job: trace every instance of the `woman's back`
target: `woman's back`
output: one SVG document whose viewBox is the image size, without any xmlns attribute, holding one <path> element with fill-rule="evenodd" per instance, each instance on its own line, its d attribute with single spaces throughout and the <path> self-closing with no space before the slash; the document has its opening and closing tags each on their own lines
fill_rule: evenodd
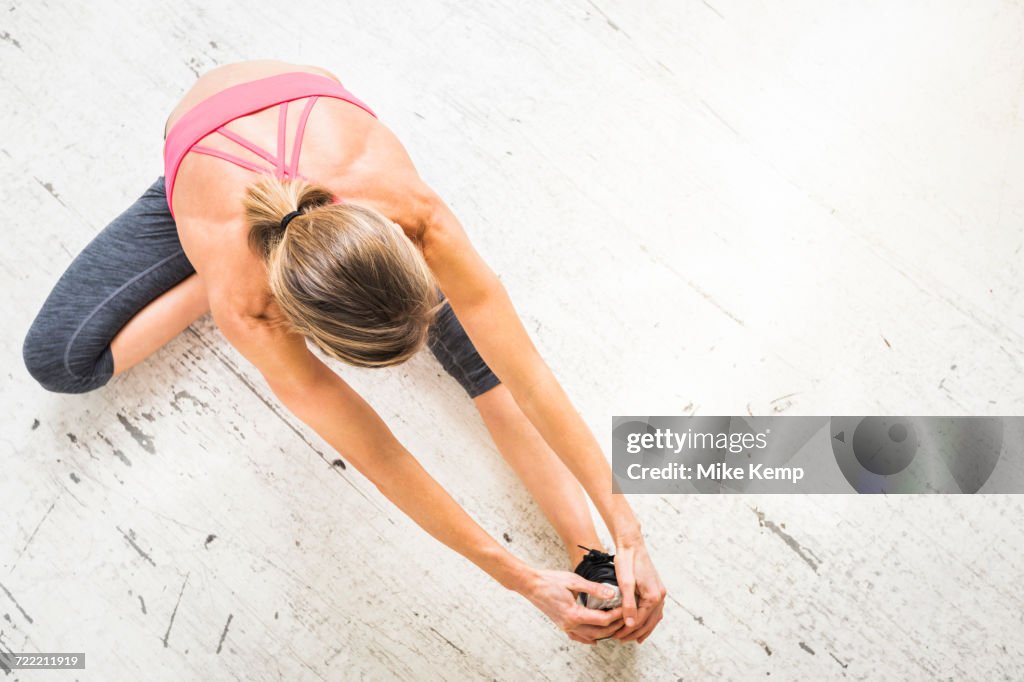
<svg viewBox="0 0 1024 682">
<path fill-rule="evenodd" d="M 342 200 L 358 200 L 386 212 L 395 208 L 391 199 L 403 182 L 417 179 L 412 165 L 399 140 L 367 110 L 340 99 L 322 97 L 317 100 L 304 125 L 299 173 L 335 192 Z M 195 216 L 206 220 L 240 215 L 240 202 L 229 200 L 240 196 L 239 191 L 254 181 L 253 172 L 191 152 L 185 156 L 178 171 L 173 209 L 177 218 Z M 216 95 L 230 88 L 284 74 L 314 74 L 338 82 L 335 76 L 324 69 L 273 61 L 253 61 L 222 66 L 203 75 L 170 114 L 166 129 L 169 133 L 195 110 Z M 248 140 L 265 150 L 277 151 L 279 141 L 279 108 L 270 105 L 262 110 L 239 117 L 224 126 L 226 130 Z M 264 163 L 257 154 L 210 130 L 208 135 L 199 139 L 196 145 L 230 154 L 254 163 Z M 299 98 L 287 104 L 287 122 L 283 135 L 284 156 L 290 160 L 308 98 Z M 378 182 L 381 173 L 388 173 L 388 183 Z"/>
<path fill-rule="evenodd" d="M 424 188 L 403 146 L 363 103 L 342 88 L 336 78 L 324 69 L 272 61 L 259 61 L 225 65 L 202 76 L 172 112 L 167 122 L 168 194 L 184 250 L 200 272 L 209 261 L 233 271 L 228 280 L 243 309 L 261 311 L 268 299 L 265 271 L 258 256 L 249 249 L 249 232 L 242 203 L 248 188 L 260 179 L 261 170 L 282 178 L 299 177 L 325 187 L 340 201 L 374 209 L 402 226 L 414 238 L 421 228 Z M 258 109 L 229 120 L 231 107 L 244 107 L 253 90 L 258 89 Z M 215 110 L 219 108 L 229 111 L 218 120 Z M 321 95 L 303 96 L 307 90 Z"/>
<path fill-rule="evenodd" d="M 166 127 L 167 131 L 186 112 L 207 98 L 229 87 L 267 77 L 284 73 L 300 72 L 313 73 L 336 79 L 334 75 L 325 69 L 313 66 L 292 64 L 274 60 L 253 60 L 223 65 L 204 73 L 185 94 L 169 115 Z"/>
</svg>

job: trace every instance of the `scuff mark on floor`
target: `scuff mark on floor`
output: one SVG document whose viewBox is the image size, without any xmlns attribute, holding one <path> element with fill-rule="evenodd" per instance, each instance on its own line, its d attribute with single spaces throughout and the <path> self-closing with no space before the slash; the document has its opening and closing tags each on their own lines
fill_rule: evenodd
<svg viewBox="0 0 1024 682">
<path fill-rule="evenodd" d="M 216 651 L 217 654 L 221 653 L 222 647 L 228 631 L 231 622 L 233 618 L 233 614 L 229 614 L 218 643 Z"/>
<path fill-rule="evenodd" d="M 3 40 L 12 44 L 19 49 L 22 49 L 20 42 L 11 35 L 8 31 L 3 31 L 5 32 L 0 33 L 0 40 Z"/>
<path fill-rule="evenodd" d="M 630 38 L 630 36 L 599 7 L 593 1 L 587 2 L 605 20 L 608 26 L 617 32 L 621 32 L 625 37 Z"/>
<path fill-rule="evenodd" d="M 681 608 L 696 622 L 700 625 L 710 630 L 714 633 L 714 629 L 707 625 L 703 617 L 698 615 L 684 605 L 676 598 L 672 594 L 668 594 L 667 599 Z"/>
<path fill-rule="evenodd" d="M 147 614 L 147 611 L 145 603 L 142 596 L 138 594 L 138 598 L 140 602 L 142 612 L 144 615 Z"/>
<path fill-rule="evenodd" d="M 700 101 L 709 112 L 722 124 L 735 135 L 741 139 L 743 139 L 742 134 L 735 128 L 723 117 L 705 100 L 701 99 Z"/>
<path fill-rule="evenodd" d="M 55 190 L 52 184 L 49 182 L 44 181 L 36 177 L 34 177 L 37 183 L 45 189 L 54 199 L 58 201 L 61 205 L 66 207 L 66 205 L 63 201 L 60 196 Z"/>
<path fill-rule="evenodd" d="M 113 444 L 111 440 L 101 433 L 98 433 L 101 439 L 111 447 L 113 454 L 127 466 L 132 466 L 131 462 L 123 452 Z"/>
<path fill-rule="evenodd" d="M 135 441 L 144 449 L 151 454 L 155 454 L 155 448 L 152 436 L 146 434 L 137 426 L 121 413 L 117 413 L 117 418 Z"/>
<path fill-rule="evenodd" d="M 80 440 L 77 435 L 71 432 L 65 433 L 71 444 L 83 448 L 92 459 L 99 459 L 93 452 L 87 441 Z"/>
<path fill-rule="evenodd" d="M 169 648 L 169 637 L 176 615 L 178 609 L 190 575 L 190 573 L 188 573 L 185 578 L 174 608 L 170 617 L 169 624 L 162 641 L 164 648 Z"/>
<path fill-rule="evenodd" d="M 812 649 L 802 641 L 799 644 L 800 648 L 809 653 L 812 655 L 816 655 L 813 649 Z"/>
<path fill-rule="evenodd" d="M 59 495 L 51 504 L 33 530 L 25 544 L 12 565 L 8 574 L 13 573 L 14 569 L 21 557 L 25 552 L 35 537 L 43 523 L 51 513 L 59 497 Z"/>
<path fill-rule="evenodd" d="M 709 4 L 706 0 L 702 0 L 704 5 L 719 17 L 724 20 L 725 18 L 716 8 Z"/>
<path fill-rule="evenodd" d="M 433 627 L 428 628 L 450 646 L 461 654 L 465 656 L 465 651 L 463 650 L 442 634 Z"/>
<path fill-rule="evenodd" d="M 842 661 L 831 652 L 829 652 L 829 654 L 841 667 L 845 669 L 848 668 L 849 664 Z"/>
<path fill-rule="evenodd" d="M 10 591 L 0 582 L 0 588 L 7 596 L 15 606 L 28 623 L 33 623 L 33 620 L 21 606 Z"/>
<path fill-rule="evenodd" d="M 756 514 L 760 526 L 766 528 L 781 538 L 785 543 L 789 547 L 816 572 L 821 562 L 809 549 L 803 546 L 790 535 L 771 520 L 766 519 L 765 514 L 755 507 L 751 509 Z"/>
<path fill-rule="evenodd" d="M 5 663 L 5 660 L 9 660 L 13 653 L 11 649 L 3 643 L 3 637 L 2 639 L 3 632 L 0 630 L 0 653 L 5 654 L 0 657 L 0 669 L 8 676 L 12 674 L 11 668 Z"/>
<path fill-rule="evenodd" d="M 209 411 L 209 404 L 202 401 L 185 390 L 182 390 L 175 393 L 173 399 L 170 404 L 174 408 L 179 411 L 181 411 L 180 402 L 182 400 L 188 400 L 205 411 Z"/>
<path fill-rule="evenodd" d="M 129 529 L 130 535 L 125 533 L 121 528 L 117 527 L 116 528 L 122 535 L 127 542 L 150 564 L 155 567 L 156 565 L 150 555 L 141 549 L 135 541 L 135 534 L 133 530 Z"/>
<path fill-rule="evenodd" d="M 771 400 L 770 404 L 774 413 L 780 413 L 792 406 L 794 404 L 789 399 L 799 394 L 799 391 L 795 391 Z"/>
</svg>

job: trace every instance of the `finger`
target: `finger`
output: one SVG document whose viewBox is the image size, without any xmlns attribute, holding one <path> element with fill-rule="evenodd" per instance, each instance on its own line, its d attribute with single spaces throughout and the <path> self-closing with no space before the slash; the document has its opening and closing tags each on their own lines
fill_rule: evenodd
<svg viewBox="0 0 1024 682">
<path fill-rule="evenodd" d="M 650 635 L 663 617 L 660 614 L 651 618 L 646 625 L 636 631 L 626 641 L 636 640 L 638 644 L 641 643 Z"/>
<path fill-rule="evenodd" d="M 608 599 L 614 596 L 614 590 L 608 585 L 587 580 L 575 574 L 569 574 L 572 576 L 569 580 L 569 588 L 574 591 L 579 592 L 584 592 L 600 598 Z"/>
<path fill-rule="evenodd" d="M 637 590 L 640 595 L 640 601 L 645 603 L 654 604 L 664 602 L 667 595 L 667 591 L 661 581 L 656 578 L 652 581 L 638 581 Z"/>
<path fill-rule="evenodd" d="M 660 615 L 654 620 L 648 631 L 637 639 L 637 644 L 642 644 L 652 634 L 655 627 L 660 623 L 664 616 Z"/>
<path fill-rule="evenodd" d="M 639 587 L 640 593 L 637 617 L 633 625 L 617 634 L 617 638 L 626 641 L 631 634 L 645 626 L 655 610 L 663 607 L 664 599 L 662 596 L 662 589 L 660 585 L 656 588 L 646 588 L 643 586 Z"/>
<path fill-rule="evenodd" d="M 622 595 L 622 606 L 626 627 L 632 627 L 636 624 L 637 616 L 637 607 L 635 595 L 635 583 L 632 562 L 627 560 L 622 562 L 620 566 L 616 561 L 616 571 L 617 579 Z"/>
<path fill-rule="evenodd" d="M 612 638 L 620 630 L 625 627 L 621 616 L 614 619 L 610 624 L 605 626 L 591 625 L 579 625 L 571 629 L 574 633 L 596 641 Z"/>
<path fill-rule="evenodd" d="M 590 626 L 580 626 L 575 632 L 581 635 L 589 638 L 598 641 L 610 638 L 615 635 L 618 631 L 625 627 L 621 619 L 606 627 Z"/>
<path fill-rule="evenodd" d="M 628 641 L 637 640 L 649 634 L 663 617 L 663 610 L 660 604 L 654 608 L 648 618 L 639 626 L 632 631 L 634 632 L 626 633 L 621 639 L 621 641 Z"/>
<path fill-rule="evenodd" d="M 619 633 L 621 637 L 638 629 L 644 625 L 648 619 L 655 605 L 649 604 L 641 599 L 636 610 L 636 617 L 632 625 L 627 625 L 624 631 Z M 625 618 L 625 610 L 623 606 L 623 613 Z"/>
<path fill-rule="evenodd" d="M 652 606 L 642 603 L 637 610 L 637 618 L 632 626 L 627 626 L 617 634 L 616 638 L 625 641 L 629 638 L 629 635 L 643 627 L 649 619 L 653 610 Z"/>
<path fill-rule="evenodd" d="M 592 645 L 590 646 L 596 645 L 596 641 L 592 640 L 576 634 L 573 632 L 567 632 L 568 637 L 572 640 L 583 644 Z"/>
<path fill-rule="evenodd" d="M 647 633 L 642 637 L 637 639 L 637 641 L 638 645 L 644 643 L 653 633 L 653 629 L 652 627 L 652 631 Z M 660 618 L 659 621 L 660 623 Z"/>
<path fill-rule="evenodd" d="M 601 625 L 604 626 L 610 625 L 616 621 L 622 621 L 622 608 L 620 606 L 609 610 L 598 610 L 581 607 L 585 613 L 596 613 L 600 615 L 604 621 Z"/>
<path fill-rule="evenodd" d="M 573 613 L 571 617 L 574 623 L 581 625 L 588 625 L 604 627 L 610 625 L 615 621 L 621 619 L 622 615 L 621 607 L 608 611 L 604 611 L 592 609 L 576 605 L 576 609 Z"/>
</svg>

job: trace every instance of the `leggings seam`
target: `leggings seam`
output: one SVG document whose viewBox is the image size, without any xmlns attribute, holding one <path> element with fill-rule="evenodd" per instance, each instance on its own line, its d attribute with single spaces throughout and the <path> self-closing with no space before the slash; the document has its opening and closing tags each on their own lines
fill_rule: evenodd
<svg viewBox="0 0 1024 682">
<path fill-rule="evenodd" d="M 182 253 L 175 253 L 161 260 L 135 275 L 111 293 L 90 312 L 78 326 L 66 345 L 64 355 L 64 367 L 69 374 L 77 379 L 88 379 L 92 377 L 78 375 L 70 366 L 70 354 L 73 344 L 88 322 L 108 303 L 125 289 L 155 269 L 162 266 L 173 259 L 179 257 Z"/>
</svg>

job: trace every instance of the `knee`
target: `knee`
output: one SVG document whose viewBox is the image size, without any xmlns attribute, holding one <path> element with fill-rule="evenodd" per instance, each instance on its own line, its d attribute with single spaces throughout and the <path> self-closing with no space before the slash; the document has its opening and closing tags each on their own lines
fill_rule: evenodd
<svg viewBox="0 0 1024 682">
<path fill-rule="evenodd" d="M 25 366 L 31 376 L 46 390 L 57 393 L 76 394 L 88 392 L 101 387 L 107 383 L 112 375 L 112 371 L 106 371 L 104 354 L 92 359 L 80 355 L 76 357 L 69 355 L 70 345 L 63 339 L 61 334 L 49 329 L 37 319 L 25 337 L 22 348 L 22 355 Z"/>
</svg>

